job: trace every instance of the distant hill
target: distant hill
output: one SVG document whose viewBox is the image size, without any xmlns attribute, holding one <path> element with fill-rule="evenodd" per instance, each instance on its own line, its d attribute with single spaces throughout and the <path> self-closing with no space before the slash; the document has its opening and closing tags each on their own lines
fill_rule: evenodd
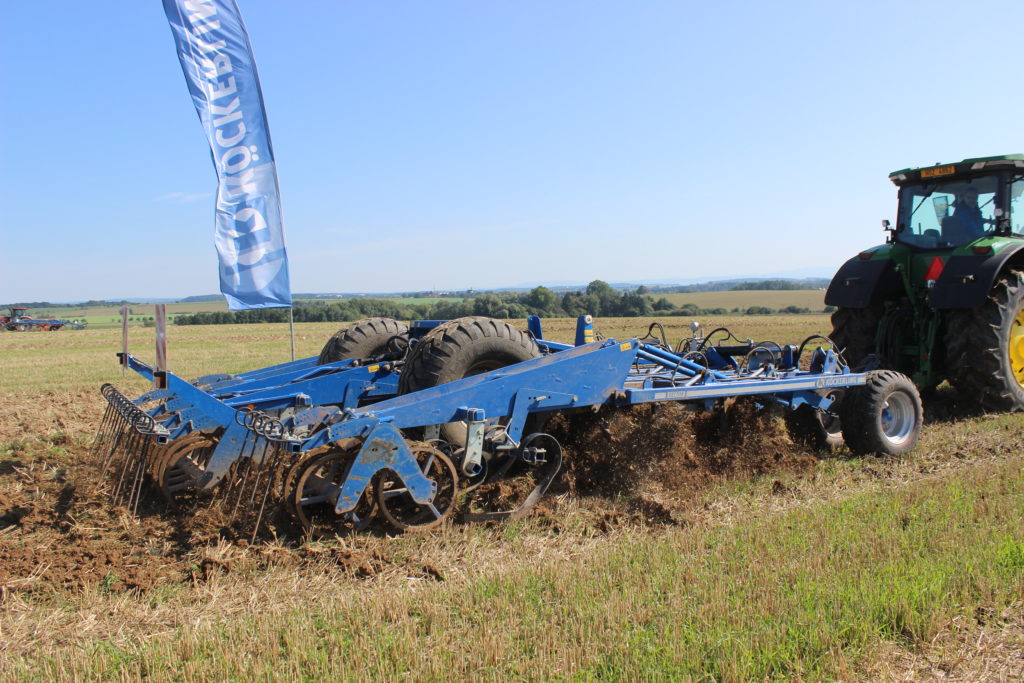
<svg viewBox="0 0 1024 683">
<path fill-rule="evenodd" d="M 190 296 L 178 300 L 178 303 L 196 303 L 220 301 L 225 301 L 223 294 L 209 294 L 205 295 Z"/>
</svg>

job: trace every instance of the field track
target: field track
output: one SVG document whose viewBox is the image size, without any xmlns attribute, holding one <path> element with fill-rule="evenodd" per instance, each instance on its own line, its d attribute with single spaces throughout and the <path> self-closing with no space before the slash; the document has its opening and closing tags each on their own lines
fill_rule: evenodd
<svg viewBox="0 0 1024 683">
<path fill-rule="evenodd" d="M 0 678 L 361 678 L 696 678 L 705 679 L 1020 680 L 1024 670 L 1024 415 L 977 415 L 947 387 L 929 402 L 922 446 L 906 459 L 851 459 L 843 450 L 825 460 L 791 442 L 777 414 L 740 402 L 720 416 L 696 416 L 670 408 L 601 413 L 552 425 L 570 451 L 561 487 L 526 521 L 496 526 L 452 524 L 434 533 L 393 538 L 380 533 L 306 543 L 283 539 L 249 543 L 222 533 L 213 521 L 146 510 L 137 519 L 107 504 L 88 447 L 104 406 L 98 384 L 110 380 L 134 396 L 147 386 L 116 368 L 119 330 L 88 329 L 64 334 L 0 334 Z M 288 359 L 287 326 L 281 325 L 171 327 L 169 367 L 183 376 L 245 370 Z M 828 329 L 827 315 L 706 318 L 705 330 L 725 323 L 742 337 L 788 343 Z M 299 355 L 315 355 L 336 324 L 296 325 Z M 645 333 L 639 319 L 598 320 L 605 337 Z M 132 352 L 151 358 L 152 329 L 132 329 Z M 665 318 L 670 342 L 685 334 L 689 318 Z M 568 340 L 573 322 L 548 322 L 549 337 Z"/>
</svg>

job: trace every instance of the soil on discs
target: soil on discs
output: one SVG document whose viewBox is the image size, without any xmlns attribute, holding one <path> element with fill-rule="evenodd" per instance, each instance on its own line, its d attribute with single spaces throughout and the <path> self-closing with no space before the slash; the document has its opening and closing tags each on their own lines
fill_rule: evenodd
<svg viewBox="0 0 1024 683">
<path fill-rule="evenodd" d="M 355 578 L 390 574 L 442 581 L 445 572 L 382 534 L 365 535 L 345 543 L 262 540 L 249 548 L 248 537 L 227 525 L 215 511 L 202 506 L 177 514 L 155 495 L 136 515 L 110 503 L 109 489 L 90 454 L 88 440 L 51 432 L 51 437 L 5 441 L 6 453 L 0 460 L 0 590 L 33 592 L 149 590 L 164 583 L 203 582 L 220 573 L 260 571 L 272 566 L 294 567 L 298 571 L 336 571 Z M 674 524 L 702 486 L 717 480 L 783 471 L 801 471 L 814 466 L 815 457 L 791 443 L 777 414 L 740 400 L 717 412 L 699 415 L 675 405 L 642 406 L 556 417 L 546 427 L 566 449 L 562 473 L 536 511 L 540 527 L 551 533 L 561 530 L 561 499 L 574 498 L 599 532 L 635 523 Z M 528 492 L 514 482 L 502 482 L 492 494 L 497 507 L 511 506 Z M 45 427 L 29 433 L 47 433 Z"/>
<path fill-rule="evenodd" d="M 678 512 L 689 506 L 698 491 L 712 483 L 732 478 L 749 477 L 781 472 L 802 472 L 813 468 L 819 460 L 812 452 L 794 443 L 788 435 L 778 410 L 762 407 L 749 399 L 737 399 L 712 412 L 694 413 L 674 403 L 640 405 L 629 408 L 605 408 L 598 412 L 557 416 L 546 427 L 561 442 L 567 453 L 559 486 L 565 491 L 578 496 L 622 501 L 633 513 L 650 522 L 671 524 Z"/>
</svg>

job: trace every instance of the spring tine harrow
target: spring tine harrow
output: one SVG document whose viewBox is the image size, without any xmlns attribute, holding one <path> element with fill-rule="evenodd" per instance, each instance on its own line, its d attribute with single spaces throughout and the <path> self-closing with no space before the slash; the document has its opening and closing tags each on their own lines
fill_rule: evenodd
<svg viewBox="0 0 1024 683">
<path fill-rule="evenodd" d="M 158 442 L 168 431 L 148 413 L 139 407 L 130 399 L 110 384 L 106 384 L 100 389 L 108 404 L 92 448 L 93 457 L 102 457 L 101 477 L 110 479 L 113 484 L 111 499 L 116 504 L 123 504 L 133 512 L 137 512 L 143 489 L 151 464 L 163 447 Z"/>
<path fill-rule="evenodd" d="M 281 422 L 259 411 L 239 411 L 238 422 L 247 428 L 249 436 L 240 456 L 232 465 L 228 473 L 222 481 L 218 494 L 210 504 L 222 510 L 227 525 L 250 536 L 251 543 L 259 535 L 267 515 L 268 506 L 273 507 L 283 503 L 285 487 L 283 482 L 289 466 L 294 459 L 294 455 L 288 451 L 286 442 L 290 440 Z"/>
</svg>

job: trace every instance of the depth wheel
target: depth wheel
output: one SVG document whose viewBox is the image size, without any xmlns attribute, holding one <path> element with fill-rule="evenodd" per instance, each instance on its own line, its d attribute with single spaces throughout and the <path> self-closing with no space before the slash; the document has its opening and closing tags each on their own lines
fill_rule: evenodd
<svg viewBox="0 0 1024 683">
<path fill-rule="evenodd" d="M 828 395 L 833 401 L 832 412 L 824 414 L 805 404 L 792 411 L 787 411 L 784 418 L 788 433 L 795 442 L 809 447 L 816 451 L 827 453 L 832 451 L 844 443 L 841 422 L 835 411 L 842 396 L 840 391 L 834 391 Z"/>
<path fill-rule="evenodd" d="M 400 478 L 390 470 L 384 470 L 375 484 L 378 506 L 385 519 L 395 528 L 402 531 L 410 530 L 417 531 L 433 528 L 449 517 L 454 509 L 458 490 L 458 475 L 452 460 L 439 450 L 423 443 L 409 445 L 424 475 L 436 484 L 436 491 L 432 501 L 424 505 L 416 503 Z"/>
<path fill-rule="evenodd" d="M 302 528 L 313 537 L 319 537 L 345 534 L 365 528 L 371 520 L 374 513 L 374 500 L 371 493 L 372 485 L 368 485 L 354 510 L 343 514 L 336 514 L 335 507 L 352 463 L 359 451 L 358 443 L 345 449 L 333 444 L 323 453 L 297 463 L 298 468 L 293 468 L 295 478 L 289 496 L 290 507 Z"/>
</svg>

